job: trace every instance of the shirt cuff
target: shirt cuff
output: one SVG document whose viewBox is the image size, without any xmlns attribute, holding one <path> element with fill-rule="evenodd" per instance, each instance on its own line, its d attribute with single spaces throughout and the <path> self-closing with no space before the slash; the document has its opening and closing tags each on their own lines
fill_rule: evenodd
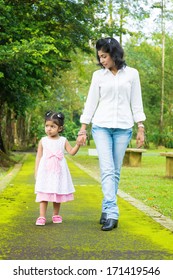
<svg viewBox="0 0 173 280">
<path fill-rule="evenodd" d="M 91 118 L 87 117 L 83 115 L 81 115 L 80 119 L 80 123 L 89 124 L 91 122 Z"/>
<path fill-rule="evenodd" d="M 146 120 L 146 118 L 145 114 L 140 112 L 141 113 L 136 113 L 134 116 L 134 121 L 137 123 L 141 121 L 141 122 Z"/>
</svg>

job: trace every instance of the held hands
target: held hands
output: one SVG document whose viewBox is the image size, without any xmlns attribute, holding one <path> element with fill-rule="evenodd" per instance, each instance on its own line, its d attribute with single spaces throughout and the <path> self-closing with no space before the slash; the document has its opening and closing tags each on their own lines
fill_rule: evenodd
<svg viewBox="0 0 173 280">
<path fill-rule="evenodd" d="M 86 145 L 87 134 L 86 130 L 81 130 L 78 132 L 78 136 L 76 141 L 79 146 L 83 146 Z"/>
</svg>

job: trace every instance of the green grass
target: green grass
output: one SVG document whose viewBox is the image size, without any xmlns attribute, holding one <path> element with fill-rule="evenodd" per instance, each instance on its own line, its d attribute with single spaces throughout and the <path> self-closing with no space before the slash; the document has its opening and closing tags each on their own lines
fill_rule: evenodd
<svg viewBox="0 0 173 280">
<path fill-rule="evenodd" d="M 159 148 L 161 149 L 147 150 L 145 154 L 144 152 L 142 158 L 142 163 L 141 167 L 129 167 L 123 166 L 121 171 L 121 175 L 119 188 L 123 191 L 140 200 L 145 204 L 149 206 L 158 211 L 164 215 L 173 219 L 173 179 L 165 178 L 166 164 L 166 160 L 164 156 L 160 156 L 160 152 L 167 151 L 172 149 Z M 93 173 L 100 178 L 99 164 L 97 156 L 88 156 L 88 148 L 94 148 L 95 146 L 91 140 L 91 146 L 86 146 L 81 148 L 77 155 L 73 156 L 73 160 L 82 165 Z"/>
<path fill-rule="evenodd" d="M 9 157 L 13 162 L 13 165 L 15 161 L 17 163 L 22 161 L 24 157 L 24 154 L 22 153 L 11 153 Z M 0 164 L 0 180 L 6 176 L 13 168 L 13 166 L 11 162 L 11 167 L 2 167 Z M 0 161 L 1 163 L 1 158 Z"/>
</svg>

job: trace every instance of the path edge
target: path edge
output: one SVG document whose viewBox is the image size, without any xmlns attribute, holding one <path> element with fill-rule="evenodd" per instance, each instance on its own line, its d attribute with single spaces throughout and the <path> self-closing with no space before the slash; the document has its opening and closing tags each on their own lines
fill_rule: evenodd
<svg viewBox="0 0 173 280">
<path fill-rule="evenodd" d="M 0 193 L 6 188 L 9 183 L 10 185 L 10 183 L 15 177 L 18 173 L 23 165 L 23 164 L 26 160 L 28 156 L 28 154 L 25 154 L 19 163 L 16 163 L 10 172 L 7 173 L 0 182 Z"/>
<path fill-rule="evenodd" d="M 141 211 L 150 217 L 158 223 L 164 227 L 172 232 L 173 232 L 173 220 L 165 216 L 159 212 L 148 206 L 144 204 L 144 203 L 128 194 L 123 191 L 119 189 L 118 192 L 118 196 L 128 202 L 139 210 Z M 93 178 L 100 183 L 100 178 L 90 170 L 89 170 L 68 156 L 67 155 L 68 160 L 72 161 L 75 165 L 84 171 Z"/>
</svg>

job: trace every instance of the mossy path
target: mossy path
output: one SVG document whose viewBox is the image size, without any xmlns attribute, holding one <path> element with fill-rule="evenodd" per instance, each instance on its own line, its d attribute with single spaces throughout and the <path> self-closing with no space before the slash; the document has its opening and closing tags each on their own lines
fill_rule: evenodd
<svg viewBox="0 0 173 280">
<path fill-rule="evenodd" d="M 51 222 L 52 210 L 52 205 L 49 204 L 47 216 L 47 221 L 46 226 L 42 227 L 35 226 L 35 221 L 38 216 L 39 210 L 39 204 L 35 202 L 34 185 L 34 168 L 35 154 L 29 154 L 23 166 L 17 175 L 0 195 L 0 260 L 45 260 L 49 259 L 54 260 L 110 260 L 114 259 L 121 260 L 126 260 L 130 259 L 139 260 L 173 260 L 173 234 L 168 230 L 158 224 L 124 200 L 119 198 L 120 214 L 121 212 L 119 227 L 109 232 L 104 232 L 100 230 L 99 220 L 100 214 L 102 194 L 100 187 L 97 182 L 86 173 L 80 169 L 71 161 L 68 162 L 75 186 L 76 191 L 74 201 L 62 204 L 61 213 L 63 220 L 63 224 L 54 224 Z"/>
</svg>

